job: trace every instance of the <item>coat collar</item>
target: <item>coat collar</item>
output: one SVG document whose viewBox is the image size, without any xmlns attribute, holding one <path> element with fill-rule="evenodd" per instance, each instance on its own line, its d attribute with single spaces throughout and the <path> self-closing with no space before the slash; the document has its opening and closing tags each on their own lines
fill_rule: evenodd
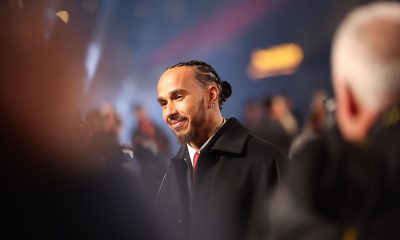
<svg viewBox="0 0 400 240">
<path fill-rule="evenodd" d="M 248 131 L 237 119 L 233 118 L 229 118 L 222 128 L 220 128 L 213 138 L 208 144 L 204 150 L 206 152 L 220 151 L 230 153 L 236 154 L 240 154 L 243 150 L 248 137 L 250 135 Z M 181 146 L 174 159 L 181 159 L 188 158 L 190 159 L 188 151 L 186 146 Z"/>
<path fill-rule="evenodd" d="M 243 126 L 241 124 L 236 118 L 231 118 L 227 120 L 225 125 L 218 133 L 214 140 L 210 145 L 209 151 L 220 151 L 229 153 L 240 154 L 243 150 L 248 137 L 250 135 L 247 129 Z"/>
<path fill-rule="evenodd" d="M 175 156 L 174 155 L 173 159 L 182 159 L 189 156 L 189 152 L 186 146 L 184 145 L 182 145 L 179 149 Z"/>
</svg>

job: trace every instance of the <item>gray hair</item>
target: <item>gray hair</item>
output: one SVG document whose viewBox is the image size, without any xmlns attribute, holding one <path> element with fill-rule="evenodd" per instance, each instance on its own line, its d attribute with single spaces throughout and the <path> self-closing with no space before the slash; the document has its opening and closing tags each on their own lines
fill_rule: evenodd
<svg viewBox="0 0 400 240">
<path fill-rule="evenodd" d="M 332 51 L 333 78 L 335 82 L 340 81 L 344 81 L 353 92 L 357 102 L 372 110 L 380 110 L 400 99 L 400 3 L 396 2 L 376 2 L 358 8 L 350 13 L 341 24 L 335 35 Z"/>
</svg>

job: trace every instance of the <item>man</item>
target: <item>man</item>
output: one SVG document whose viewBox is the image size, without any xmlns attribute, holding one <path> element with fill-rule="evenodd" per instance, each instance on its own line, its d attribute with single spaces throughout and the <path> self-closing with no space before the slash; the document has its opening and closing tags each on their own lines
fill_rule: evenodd
<svg viewBox="0 0 400 240">
<path fill-rule="evenodd" d="M 334 40 L 332 56 L 333 83 L 337 102 L 336 113 L 338 129 L 331 129 L 322 133 L 320 137 L 312 140 L 301 149 L 295 153 L 282 184 L 274 196 L 270 209 L 286 209 L 283 211 L 273 211 L 269 216 L 270 224 L 275 239 L 358 239 L 400 239 L 400 225 L 398 220 L 400 215 L 400 192 L 398 187 L 400 182 L 400 152 L 398 140 L 400 135 L 400 3 L 392 2 L 378 2 L 361 7 L 352 12 L 344 21 L 337 32 Z"/>
<path fill-rule="evenodd" d="M 222 80 L 210 64 L 198 61 L 190 61 L 176 64 L 170 67 L 162 74 L 158 83 L 158 101 L 162 109 L 164 120 L 176 135 L 182 145 L 175 158 L 173 158 L 160 187 L 158 197 L 158 204 L 168 210 L 166 214 L 171 232 L 175 232 L 175 239 L 243 239 L 250 234 L 254 217 L 259 210 L 260 201 L 277 181 L 278 173 L 278 164 L 283 158 L 280 152 L 273 146 L 254 137 L 234 118 L 226 119 L 221 115 L 221 106 L 232 93 L 230 84 Z"/>
</svg>

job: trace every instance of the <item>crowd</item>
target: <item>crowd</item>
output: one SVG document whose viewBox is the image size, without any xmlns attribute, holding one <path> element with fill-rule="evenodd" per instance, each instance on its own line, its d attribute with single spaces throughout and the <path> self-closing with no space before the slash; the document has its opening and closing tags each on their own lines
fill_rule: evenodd
<svg viewBox="0 0 400 240">
<path fill-rule="evenodd" d="M 0 24 L 3 32 L 0 36 L 1 120 L 1 187 L 3 203 L 1 209 L 3 239 L 39 238 L 46 239 L 172 239 L 176 240 L 287 239 L 400 239 L 400 190 L 400 153 L 398 145 L 400 138 L 400 5 L 396 2 L 376 2 L 359 7 L 349 13 L 338 27 L 332 43 L 332 80 L 334 98 L 321 90 L 314 93 L 305 125 L 301 127 L 291 99 L 282 95 L 267 96 L 263 101 L 249 101 L 246 106 L 243 125 L 238 119 L 222 116 L 222 107 L 235 91 L 227 81 L 223 81 L 211 64 L 196 60 L 180 62 L 166 68 L 161 74 L 155 90 L 165 124 L 172 130 L 181 146 L 174 154 L 168 136 L 142 105 L 132 105 L 132 114 L 136 119 L 136 127 L 132 132 L 131 145 L 122 145 L 119 140 L 123 122 L 111 104 L 88 111 L 82 118 L 79 109 L 84 73 L 82 57 L 87 41 L 80 33 L 86 29 L 56 24 L 50 38 L 42 32 L 45 21 L 41 4 L 25 3 L 23 9 L 14 1 L 0 3 Z"/>
</svg>

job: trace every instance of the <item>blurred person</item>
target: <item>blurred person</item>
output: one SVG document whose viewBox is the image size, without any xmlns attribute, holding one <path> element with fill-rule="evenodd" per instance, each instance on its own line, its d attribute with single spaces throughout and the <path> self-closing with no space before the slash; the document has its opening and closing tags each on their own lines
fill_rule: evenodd
<svg viewBox="0 0 400 240">
<path fill-rule="evenodd" d="M 244 118 L 245 126 L 251 131 L 249 132 L 254 132 L 254 131 L 259 123 L 260 120 L 263 112 L 263 108 L 261 103 L 257 100 L 250 100 L 246 102 L 244 112 Z"/>
<path fill-rule="evenodd" d="M 275 145 L 286 155 L 288 155 L 289 150 L 291 143 L 293 139 L 296 135 L 298 130 L 298 124 L 296 119 L 294 115 L 291 110 L 291 107 L 287 98 L 280 95 L 272 96 L 266 98 L 264 102 L 264 114 L 258 124 L 254 131 L 255 136 L 256 136 Z"/>
<path fill-rule="evenodd" d="M 104 123 L 101 112 L 99 110 L 95 109 L 90 111 L 86 114 L 85 121 L 89 130 L 91 135 L 95 134 L 98 132 L 103 131 L 104 127 Z"/>
<path fill-rule="evenodd" d="M 139 188 L 135 185 L 136 180 L 129 172 L 118 170 L 98 172 L 96 161 L 86 154 L 82 133 L 83 125 L 79 115 L 78 106 L 80 99 L 82 81 L 85 76 L 84 54 L 87 46 L 87 35 L 88 19 L 82 17 L 81 6 L 71 1 L 19 1 L 0 1 L 0 26 L 2 30 L 0 37 L 0 77 L 2 86 L 0 92 L 1 133 L 2 143 L 0 147 L 1 159 L 0 178 L 2 201 L 1 210 L 1 236 L 5 239 L 24 239 L 28 238 L 55 239 L 130 239 L 137 237 L 141 239 L 154 239 L 156 233 L 153 219 L 148 216 L 146 204 L 138 196 Z M 58 7 L 73 12 L 67 24 L 55 15 Z"/>
<path fill-rule="evenodd" d="M 104 103 L 101 109 L 101 113 L 103 120 L 103 130 L 111 135 L 114 135 L 118 140 L 119 138 L 122 127 L 122 121 L 120 117 L 116 111 L 111 103 L 107 102 L 105 103 Z"/>
<path fill-rule="evenodd" d="M 321 132 L 318 138 L 312 140 L 294 155 L 289 168 L 269 207 L 269 229 L 273 229 L 273 239 L 400 239 L 400 224 L 398 220 L 400 216 L 400 194 L 399 190 L 400 178 L 400 151 L 398 144 L 400 135 L 400 2 L 375 2 L 358 8 L 351 12 L 344 20 L 337 31 L 333 42 L 332 55 L 332 69 L 333 83 L 336 99 L 336 116 L 338 128 L 334 128 Z"/>
<path fill-rule="evenodd" d="M 310 111 L 309 114 L 308 119 L 305 125 L 305 129 L 316 133 L 320 132 L 322 130 L 326 113 L 325 106 L 325 102 L 328 98 L 328 96 L 325 91 L 321 90 L 317 90 L 313 95 L 310 107 Z"/>
<path fill-rule="evenodd" d="M 91 157 L 96 159 L 101 168 L 117 168 L 122 167 L 132 171 L 139 179 L 142 179 L 142 175 L 140 165 L 138 161 L 134 156 L 132 149 L 131 149 L 119 143 L 119 133 L 122 123 L 118 116 L 114 111 L 112 114 L 105 114 L 99 110 L 95 109 L 96 110 L 89 111 L 84 121 L 89 129 L 90 136 L 88 140 L 86 149 L 90 153 Z M 113 121 L 109 121 L 111 117 Z"/>
<path fill-rule="evenodd" d="M 293 136 L 297 133 L 298 129 L 298 124 L 296 119 L 293 113 L 292 112 L 292 107 L 288 98 L 283 96 L 278 95 L 271 98 L 269 104 L 268 102 L 266 103 L 268 112 L 270 118 L 279 122 L 287 133 L 289 134 L 287 135 Z"/>
<path fill-rule="evenodd" d="M 321 131 L 323 131 L 327 124 L 329 120 L 327 111 L 329 111 L 329 105 L 331 102 L 328 97 L 325 91 L 321 90 L 317 90 L 313 95 L 310 107 L 309 115 L 303 129 L 299 135 L 295 137 L 291 144 L 289 151 L 289 159 L 297 150 L 302 148 L 304 144 L 313 138 L 317 137 Z"/>
<path fill-rule="evenodd" d="M 143 106 L 136 105 L 133 110 L 136 117 L 137 127 L 133 132 L 132 139 L 133 148 L 135 155 L 139 161 L 144 180 L 150 192 L 151 199 L 155 199 L 158 189 L 167 165 L 167 160 L 170 156 L 170 144 L 168 138 L 161 128 L 154 123 Z"/>
<path fill-rule="evenodd" d="M 153 154 L 158 155 L 169 156 L 171 151 L 170 146 L 169 140 L 167 136 L 163 131 L 160 126 L 157 125 L 150 117 L 146 109 L 142 106 L 138 105 L 133 108 L 137 123 L 137 127 L 134 131 L 132 137 L 132 141 L 134 145 L 137 144 L 147 149 L 153 153 Z"/>
<path fill-rule="evenodd" d="M 281 161 L 282 155 L 275 147 L 254 137 L 234 118 L 225 119 L 221 114 L 221 105 L 231 96 L 232 90 L 230 85 L 227 81 L 222 81 L 217 73 L 209 64 L 199 61 L 189 61 L 176 64 L 167 68 L 162 74 L 158 83 L 158 101 L 162 109 L 163 117 L 165 121 L 175 134 L 182 146 L 175 157 L 171 161 L 160 187 L 157 202 L 160 209 L 164 211 L 165 217 L 170 229 L 175 235 L 174 239 L 230 239 L 242 239 L 253 234 L 253 228 L 256 224 L 255 217 L 260 211 L 260 201 L 270 190 L 277 181 L 278 173 L 278 167 L 277 162 Z"/>
</svg>

